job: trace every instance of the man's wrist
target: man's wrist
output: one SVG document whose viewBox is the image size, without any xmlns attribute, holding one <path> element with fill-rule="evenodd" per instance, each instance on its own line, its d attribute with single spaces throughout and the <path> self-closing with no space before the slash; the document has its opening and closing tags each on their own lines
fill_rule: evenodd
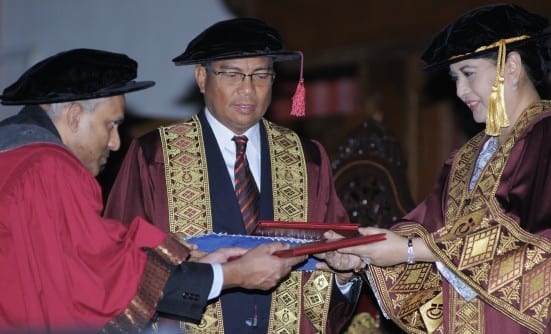
<svg viewBox="0 0 551 334">
<path fill-rule="evenodd" d="M 222 265 L 220 264 L 214 263 L 216 264 L 211 264 L 213 272 L 213 283 L 210 290 L 208 298 L 210 300 L 218 297 L 221 293 L 224 281 L 224 275 L 222 267 Z"/>
<path fill-rule="evenodd" d="M 344 273 L 335 273 L 335 276 L 339 285 L 345 285 L 348 283 L 356 276 L 354 272 L 348 272 Z"/>
<path fill-rule="evenodd" d="M 335 273 L 335 274 L 338 284 L 343 285 L 344 285 L 357 278 L 367 270 L 368 268 L 369 261 L 362 258 L 362 262 L 360 262 L 358 266 L 353 269 L 354 270 L 349 272 Z"/>
<path fill-rule="evenodd" d="M 356 274 L 352 274 L 349 278 L 348 275 L 345 282 L 343 283 L 339 281 L 339 277 L 335 273 L 336 277 L 335 283 L 341 293 L 346 299 L 348 302 L 355 303 L 357 300 L 360 294 L 362 278 Z"/>
</svg>

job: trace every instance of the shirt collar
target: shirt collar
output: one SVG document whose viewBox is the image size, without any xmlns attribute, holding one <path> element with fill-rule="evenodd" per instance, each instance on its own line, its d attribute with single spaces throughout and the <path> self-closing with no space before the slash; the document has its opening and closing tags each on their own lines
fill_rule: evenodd
<svg viewBox="0 0 551 334">
<path fill-rule="evenodd" d="M 215 137 L 220 147 L 225 147 L 227 143 L 232 143 L 230 144 L 234 146 L 232 139 L 236 134 L 216 119 L 208 109 L 209 108 L 205 108 L 205 112 L 206 118 L 213 131 Z M 248 140 L 247 146 L 251 145 L 255 147 L 259 150 L 260 148 L 260 126 L 258 122 L 241 135 L 247 136 Z"/>
</svg>

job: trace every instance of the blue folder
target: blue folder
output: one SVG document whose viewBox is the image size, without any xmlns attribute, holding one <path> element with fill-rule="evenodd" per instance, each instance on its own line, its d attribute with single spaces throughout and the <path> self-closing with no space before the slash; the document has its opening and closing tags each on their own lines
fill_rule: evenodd
<svg viewBox="0 0 551 334">
<path fill-rule="evenodd" d="M 291 238 L 275 237 L 250 236 L 244 235 L 234 235 L 218 233 L 210 233 L 187 238 L 187 242 L 198 245 L 198 250 L 209 253 L 214 251 L 219 248 L 236 247 L 251 249 L 265 243 L 278 242 L 286 243 L 292 245 L 298 245 L 307 242 L 311 242 L 311 240 L 307 240 Z M 307 261 L 302 264 L 293 270 L 306 271 L 311 271 L 316 270 L 315 264 L 320 261 L 310 256 Z"/>
</svg>

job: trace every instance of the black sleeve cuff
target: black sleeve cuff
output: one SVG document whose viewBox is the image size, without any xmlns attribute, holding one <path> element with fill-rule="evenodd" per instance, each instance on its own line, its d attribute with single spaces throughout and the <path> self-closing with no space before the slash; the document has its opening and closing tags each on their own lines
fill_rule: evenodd
<svg viewBox="0 0 551 334">
<path fill-rule="evenodd" d="M 200 320 L 205 307 L 208 301 L 208 295 L 211 289 L 213 281 L 213 273 L 212 266 L 209 264 L 190 262 L 183 262 L 173 270 L 166 285 L 163 290 L 162 296 L 158 303 L 156 308 L 160 315 L 181 320 Z"/>
</svg>

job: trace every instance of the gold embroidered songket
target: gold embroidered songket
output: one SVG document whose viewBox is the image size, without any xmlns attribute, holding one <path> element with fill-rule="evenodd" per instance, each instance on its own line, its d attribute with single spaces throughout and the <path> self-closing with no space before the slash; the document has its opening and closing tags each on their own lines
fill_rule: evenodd
<svg viewBox="0 0 551 334">
<path fill-rule="evenodd" d="M 169 214 L 170 232 L 180 232 L 187 236 L 193 236 L 213 231 L 207 162 L 201 124 L 196 115 L 190 121 L 159 128 L 164 157 Z M 299 137 L 292 131 L 263 119 L 267 134 L 270 152 L 274 216 L 274 220 L 307 222 L 308 211 L 307 176 L 306 163 Z M 292 272 L 272 294 L 271 308 L 268 329 L 269 333 L 299 333 L 301 315 L 305 314 L 308 319 L 320 333 L 326 332 L 326 326 L 333 281 L 333 275 L 320 271 L 315 271 L 310 274 L 304 274 L 300 272 Z M 224 333 L 221 302 L 217 301 L 208 306 L 199 325 L 184 323 L 180 324 L 186 333 Z"/>
</svg>

